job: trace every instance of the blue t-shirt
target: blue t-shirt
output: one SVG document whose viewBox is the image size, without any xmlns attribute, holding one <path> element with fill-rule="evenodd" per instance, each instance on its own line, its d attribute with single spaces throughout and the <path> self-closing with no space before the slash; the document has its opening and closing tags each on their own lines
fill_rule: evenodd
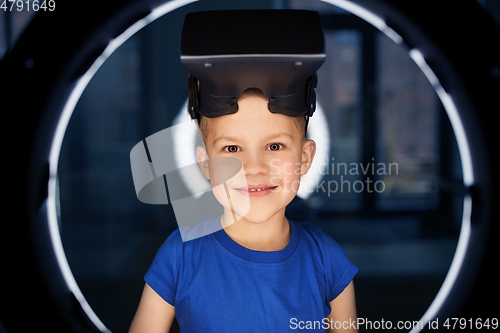
<svg viewBox="0 0 500 333">
<path fill-rule="evenodd" d="M 291 236 L 288 246 L 279 251 L 266 252 L 250 250 L 233 241 L 223 229 L 194 240 L 183 242 L 178 229 L 172 233 L 158 251 L 154 260 L 144 279 L 152 289 L 166 301 L 175 307 L 175 313 L 182 332 L 274 332 L 297 331 L 292 329 L 298 321 L 321 321 L 331 313 L 330 304 L 349 284 L 359 269 L 348 260 L 345 252 L 335 241 L 309 222 L 290 222 Z M 219 219 L 206 221 L 203 227 L 208 228 L 219 223 Z M 318 330 L 309 332 L 325 332 L 321 329 Z"/>
</svg>

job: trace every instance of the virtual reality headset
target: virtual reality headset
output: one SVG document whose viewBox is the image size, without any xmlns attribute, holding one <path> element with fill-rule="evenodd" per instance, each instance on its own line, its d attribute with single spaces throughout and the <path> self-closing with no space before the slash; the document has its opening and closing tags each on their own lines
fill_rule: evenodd
<svg viewBox="0 0 500 333">
<path fill-rule="evenodd" d="M 199 119 L 199 114 L 211 118 L 236 113 L 238 109 L 237 100 L 247 88 L 259 88 L 269 100 L 268 107 L 270 112 L 295 117 L 306 116 L 306 120 L 314 113 L 316 106 L 315 90 L 317 83 L 316 71 L 320 68 L 325 59 L 324 34 L 319 14 L 313 11 L 299 10 L 226 10 L 197 12 L 186 15 L 182 31 L 181 46 L 181 63 L 191 73 L 188 81 L 189 91 L 188 111 L 193 119 Z"/>
</svg>

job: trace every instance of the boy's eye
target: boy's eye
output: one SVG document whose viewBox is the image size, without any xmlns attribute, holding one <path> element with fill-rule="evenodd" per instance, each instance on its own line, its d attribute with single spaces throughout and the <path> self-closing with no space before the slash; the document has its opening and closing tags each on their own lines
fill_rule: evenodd
<svg viewBox="0 0 500 333">
<path fill-rule="evenodd" d="M 268 146 L 268 149 L 272 151 L 276 151 L 281 150 L 284 146 L 282 144 L 278 143 L 273 143 Z"/>
<path fill-rule="evenodd" d="M 239 151 L 239 147 L 234 145 L 228 145 L 230 146 L 226 146 L 222 149 L 226 152 L 231 153 L 235 153 Z"/>
</svg>

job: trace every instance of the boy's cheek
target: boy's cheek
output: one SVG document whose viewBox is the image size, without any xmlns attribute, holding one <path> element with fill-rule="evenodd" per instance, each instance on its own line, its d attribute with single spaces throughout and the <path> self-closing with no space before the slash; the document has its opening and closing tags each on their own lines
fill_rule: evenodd
<svg viewBox="0 0 500 333">
<path fill-rule="evenodd" d="M 294 195 L 297 193 L 300 185 L 300 177 L 297 177 L 293 178 L 289 178 L 284 181 L 284 186 L 283 186 L 285 194 L 286 193 L 290 193 Z"/>
<path fill-rule="evenodd" d="M 232 158 L 222 157 L 217 163 L 217 157 L 213 159 L 214 171 L 214 176 L 211 181 L 212 185 L 212 192 L 219 203 L 226 209 L 233 211 L 237 216 L 244 217 L 250 209 L 250 201 L 249 197 L 240 194 L 235 191 L 234 188 L 243 188 L 247 187 L 246 175 L 243 166 L 242 168 L 239 159 L 235 165 L 236 159 Z M 217 178 L 221 181 L 217 184 L 214 183 L 213 178 Z M 222 164 L 218 163 L 219 162 L 225 162 Z"/>
<path fill-rule="evenodd" d="M 270 181 L 272 187 L 273 186 L 278 186 L 278 188 L 281 184 L 280 178 L 277 176 L 273 176 Z"/>
<path fill-rule="evenodd" d="M 292 174 L 285 177 L 273 176 L 270 181 L 272 186 L 278 186 L 273 192 L 277 193 L 281 192 L 285 193 L 296 194 L 299 188 L 300 184 L 300 175 L 295 175 L 297 174 L 293 173 Z"/>
<path fill-rule="evenodd" d="M 290 176 L 300 176 L 302 173 L 302 164 L 299 162 L 290 161 L 290 160 L 273 159 L 270 163 L 270 175 L 287 178 Z"/>
<path fill-rule="evenodd" d="M 218 202 L 223 206 L 228 209 L 230 209 L 230 206 L 226 190 L 223 184 L 222 184 L 212 188 L 212 191 Z"/>
</svg>

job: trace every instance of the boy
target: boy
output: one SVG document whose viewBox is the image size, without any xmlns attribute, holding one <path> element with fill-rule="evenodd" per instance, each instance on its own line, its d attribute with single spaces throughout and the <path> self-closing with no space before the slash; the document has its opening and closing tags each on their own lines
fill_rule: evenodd
<svg viewBox="0 0 500 333">
<path fill-rule="evenodd" d="M 241 161 L 246 181 L 244 186 L 236 177 L 227 182 L 226 192 L 235 202 L 244 197 L 250 201 L 250 209 L 242 216 L 238 216 L 238 210 L 224 204 L 224 215 L 208 224 L 219 223 L 224 228 L 199 238 L 183 242 L 178 230 L 172 233 L 158 252 L 152 265 L 145 277 L 146 283 L 138 309 L 129 332 L 168 332 L 175 315 L 183 332 L 286 332 L 304 328 L 316 332 L 333 331 L 333 327 L 342 327 L 342 332 L 355 332 L 354 327 L 334 323 L 352 322 L 356 317 L 353 278 L 358 269 L 347 259 L 344 251 L 336 242 L 310 223 L 296 223 L 285 218 L 286 207 L 296 195 L 301 176 L 309 170 L 315 154 L 315 141 L 305 139 L 307 116 L 289 116 L 288 111 L 271 112 L 271 98 L 260 89 L 247 89 L 236 99 L 231 112 L 207 118 L 201 108 L 195 113 L 206 148 L 198 147 L 196 153 L 202 172 L 207 179 L 212 179 L 210 164 L 203 162 L 218 157 L 232 157 Z M 201 82 L 195 87 L 202 90 L 209 85 Z"/>
</svg>

